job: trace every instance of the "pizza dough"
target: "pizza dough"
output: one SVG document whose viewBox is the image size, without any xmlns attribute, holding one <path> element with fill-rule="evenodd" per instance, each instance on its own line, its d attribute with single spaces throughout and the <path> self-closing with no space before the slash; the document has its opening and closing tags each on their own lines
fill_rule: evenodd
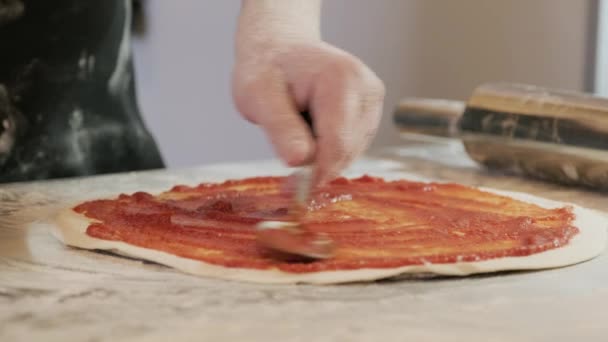
<svg viewBox="0 0 608 342">
<path fill-rule="evenodd" d="M 443 275 L 463 276 L 471 274 L 513 270 L 528 270 L 561 267 L 586 261 L 602 253 L 606 245 L 608 220 L 604 214 L 577 206 L 572 206 L 575 217 L 573 224 L 580 231 L 565 246 L 526 256 L 496 258 L 482 261 L 435 264 L 430 263 L 392 268 L 369 268 L 363 269 L 322 271 L 306 273 L 292 273 L 274 269 L 253 269 L 219 266 L 201 261 L 178 256 L 157 250 L 140 247 L 122 242 L 99 239 L 86 235 L 87 226 L 95 221 L 69 208 L 59 213 L 53 226 L 53 233 L 59 240 L 68 245 L 88 249 L 108 250 L 121 255 L 152 261 L 192 274 L 224 279 L 262 283 L 297 283 L 330 284 L 374 280 L 392 277 L 404 274 L 429 273 Z M 522 193 L 506 192 L 487 189 L 480 189 L 502 195 L 550 209 L 563 207 L 568 204 L 553 201 Z"/>
</svg>

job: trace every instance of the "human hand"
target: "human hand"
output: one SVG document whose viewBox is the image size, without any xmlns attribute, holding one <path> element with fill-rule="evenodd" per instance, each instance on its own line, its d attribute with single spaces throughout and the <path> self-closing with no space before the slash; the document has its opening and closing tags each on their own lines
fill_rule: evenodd
<svg viewBox="0 0 608 342">
<path fill-rule="evenodd" d="M 236 106 L 246 119 L 261 126 L 271 141 L 279 157 L 290 166 L 299 166 L 312 163 L 314 168 L 314 183 L 321 184 L 334 178 L 367 148 L 377 129 L 383 106 L 384 86 L 380 79 L 359 59 L 321 40 L 316 29 L 302 22 L 294 29 L 290 23 L 280 24 L 265 17 L 265 22 L 271 22 L 268 26 L 259 27 L 261 13 L 250 14 L 245 3 L 237 38 L 236 61 L 233 76 L 233 94 Z M 306 110 L 312 115 L 315 137 L 299 113 Z M 306 9 L 300 8 L 299 15 L 306 13 Z M 254 17 L 247 20 L 247 13 Z M 287 16 L 283 10 L 281 18 Z"/>
</svg>

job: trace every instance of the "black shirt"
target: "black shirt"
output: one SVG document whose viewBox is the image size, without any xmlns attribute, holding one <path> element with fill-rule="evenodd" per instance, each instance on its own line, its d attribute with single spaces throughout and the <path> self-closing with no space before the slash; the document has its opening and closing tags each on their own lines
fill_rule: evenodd
<svg viewBox="0 0 608 342">
<path fill-rule="evenodd" d="M 77 176 L 164 167 L 157 147 L 141 119 L 136 100 L 130 46 L 131 0 L 0 0 L 0 182 L 18 181 Z"/>
</svg>

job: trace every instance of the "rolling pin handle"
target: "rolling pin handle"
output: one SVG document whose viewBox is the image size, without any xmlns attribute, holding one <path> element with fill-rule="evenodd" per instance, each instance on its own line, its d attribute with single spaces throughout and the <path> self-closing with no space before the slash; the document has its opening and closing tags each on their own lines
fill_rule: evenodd
<svg viewBox="0 0 608 342">
<path fill-rule="evenodd" d="M 406 98 L 401 101 L 395 110 L 394 115 L 394 122 L 398 128 L 402 133 L 412 133 L 443 137 L 457 138 L 460 134 L 459 123 L 466 106 L 464 102 L 459 101 L 436 99 L 414 98 Z"/>
</svg>

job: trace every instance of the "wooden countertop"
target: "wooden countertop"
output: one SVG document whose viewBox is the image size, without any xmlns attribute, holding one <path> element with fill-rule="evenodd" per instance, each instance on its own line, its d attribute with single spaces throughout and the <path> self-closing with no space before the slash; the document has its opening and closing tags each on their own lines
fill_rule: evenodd
<svg viewBox="0 0 608 342">
<path fill-rule="evenodd" d="M 82 199 L 138 190 L 159 191 L 178 183 L 188 184 L 261 174 L 281 174 L 287 172 L 275 162 L 254 162 L 180 170 L 145 172 L 67 180 L 0 186 L 0 341 L 166 341 L 235 340 L 258 341 L 510 341 L 607 341 L 608 335 L 608 255 L 572 267 L 536 272 L 508 273 L 460 278 L 410 279 L 337 286 L 296 286 L 262 285 L 215 280 L 185 275 L 162 266 L 114 256 L 64 247 L 51 236 L 43 224 L 30 224 L 35 221 L 44 221 L 59 208 Z M 608 210 L 608 195 L 485 172 L 469 161 L 458 143 L 410 143 L 405 147 L 384 150 L 358 163 L 348 172 L 352 175 L 367 173 L 380 176 L 455 181 L 470 185 L 525 192 L 601 210 Z"/>
</svg>

